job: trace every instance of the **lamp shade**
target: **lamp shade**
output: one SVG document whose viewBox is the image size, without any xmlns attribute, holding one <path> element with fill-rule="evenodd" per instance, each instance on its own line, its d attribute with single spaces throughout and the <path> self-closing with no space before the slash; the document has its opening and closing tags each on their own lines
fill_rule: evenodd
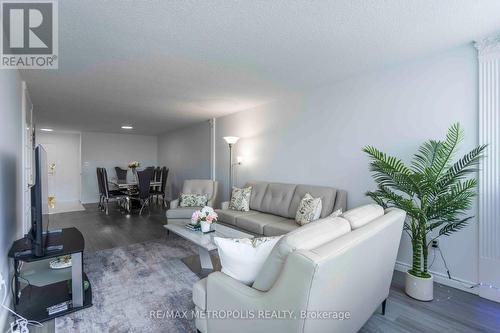
<svg viewBox="0 0 500 333">
<path fill-rule="evenodd" d="M 229 144 L 233 144 L 237 143 L 237 142 L 239 139 L 239 137 L 233 136 L 227 136 L 222 138 Z"/>
</svg>

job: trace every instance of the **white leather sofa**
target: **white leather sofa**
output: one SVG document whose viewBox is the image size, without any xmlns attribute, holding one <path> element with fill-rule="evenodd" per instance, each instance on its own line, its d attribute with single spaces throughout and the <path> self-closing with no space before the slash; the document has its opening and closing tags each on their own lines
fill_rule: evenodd
<svg viewBox="0 0 500 333">
<path fill-rule="evenodd" d="M 193 301 L 200 314 L 196 320 L 196 328 L 203 333 L 250 333 L 261 332 L 284 333 L 328 333 L 337 332 L 342 333 L 357 332 L 385 300 L 388 296 L 406 212 L 397 209 L 383 210 L 379 205 L 367 205 L 345 212 L 342 217 L 318 220 L 288 233 L 276 244 L 253 285 L 248 286 L 220 272 L 215 272 L 195 284 L 193 288 Z M 282 315 L 281 319 L 271 319 L 273 314 Z M 250 319 L 235 318 L 235 316 L 243 316 Z"/>
<path fill-rule="evenodd" d="M 185 180 L 183 184 L 182 193 L 191 194 L 203 194 L 207 195 L 208 199 L 207 206 L 213 207 L 216 199 L 217 195 L 218 182 L 216 181 L 205 179 L 192 179 L 190 180 Z M 166 215 L 167 219 L 190 219 L 194 211 L 195 211 L 200 209 L 204 207 L 179 207 L 179 199 L 176 199 L 170 202 L 170 208 L 167 210 Z"/>
</svg>

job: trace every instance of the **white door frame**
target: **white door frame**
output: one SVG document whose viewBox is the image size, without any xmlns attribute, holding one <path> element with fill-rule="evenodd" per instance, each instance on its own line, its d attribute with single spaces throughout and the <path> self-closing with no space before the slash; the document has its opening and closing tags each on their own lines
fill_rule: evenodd
<svg viewBox="0 0 500 333">
<path fill-rule="evenodd" d="M 33 108 L 33 104 L 30 98 L 28 88 L 26 82 L 22 81 L 22 106 L 21 110 L 22 114 L 22 163 L 21 181 L 22 189 L 22 236 L 27 233 L 31 227 L 31 195 L 30 188 L 33 183 L 33 153 L 33 138 L 32 136 L 34 132 Z"/>
</svg>

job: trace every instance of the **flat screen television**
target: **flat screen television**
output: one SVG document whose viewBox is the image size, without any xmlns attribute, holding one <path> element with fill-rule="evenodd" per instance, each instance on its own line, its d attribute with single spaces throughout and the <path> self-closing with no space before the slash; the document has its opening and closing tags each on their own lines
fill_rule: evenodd
<svg viewBox="0 0 500 333">
<path fill-rule="evenodd" d="M 48 181 L 47 156 L 46 152 L 40 144 L 35 149 L 35 157 L 34 184 L 31 188 L 31 229 L 29 233 L 33 255 L 40 257 L 45 255 L 45 239 L 43 231 L 44 226 L 48 228 L 49 219 L 48 208 L 49 203 L 48 198 Z"/>
</svg>

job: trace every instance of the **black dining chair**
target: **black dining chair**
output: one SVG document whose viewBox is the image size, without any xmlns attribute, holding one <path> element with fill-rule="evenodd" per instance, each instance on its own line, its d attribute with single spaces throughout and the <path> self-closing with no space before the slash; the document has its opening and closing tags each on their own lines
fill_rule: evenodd
<svg viewBox="0 0 500 333">
<path fill-rule="evenodd" d="M 156 187 L 154 191 L 153 190 L 153 195 L 155 195 L 157 200 L 156 202 L 159 203 L 159 199 L 161 195 L 162 201 L 161 200 L 163 207 L 165 207 L 166 193 L 165 194 L 169 170 L 169 169 L 164 166 L 164 167 L 161 168 L 159 173 L 160 177 L 156 181 L 160 182 L 160 186 Z"/>
<path fill-rule="evenodd" d="M 153 182 L 157 183 L 161 182 L 161 168 L 159 167 L 155 167 L 154 170 Z M 151 190 L 153 198 L 153 200 L 156 195 L 156 201 L 158 204 L 158 200 L 157 193 L 159 193 L 160 187 L 159 185 L 153 185 L 155 186 L 151 186 Z"/>
<path fill-rule="evenodd" d="M 127 169 L 123 169 L 119 167 L 115 167 L 116 175 L 118 180 L 120 180 L 125 181 L 127 178 Z"/>
<path fill-rule="evenodd" d="M 98 187 L 99 195 L 99 199 L 98 208 L 101 209 L 103 208 L 103 200 L 104 190 L 102 184 L 102 168 L 98 167 L 96 169 Z"/>
<path fill-rule="evenodd" d="M 121 190 L 118 189 L 114 190 L 110 190 L 109 185 L 107 173 L 107 170 L 104 168 L 100 168 L 102 193 L 102 202 L 101 209 L 106 211 L 106 214 L 110 213 L 109 212 L 109 200 L 112 199 L 118 199 L 118 200 L 126 197 L 125 193 Z"/>
<path fill-rule="evenodd" d="M 154 168 L 146 168 L 145 170 L 137 172 L 138 184 L 138 192 L 136 196 L 132 196 L 131 199 L 139 201 L 141 206 L 140 210 L 139 215 L 142 215 L 143 210 L 145 207 L 149 207 L 151 199 L 151 187 L 150 189 L 151 181 L 154 176 Z"/>
</svg>

